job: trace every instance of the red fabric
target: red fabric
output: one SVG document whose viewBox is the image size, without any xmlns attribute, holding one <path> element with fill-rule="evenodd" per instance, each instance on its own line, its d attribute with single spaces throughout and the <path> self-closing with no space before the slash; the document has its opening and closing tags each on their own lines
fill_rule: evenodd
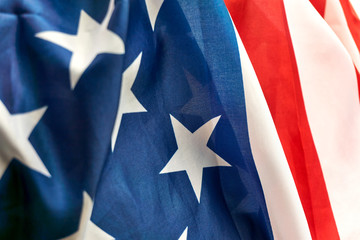
<svg viewBox="0 0 360 240">
<path fill-rule="evenodd" d="M 360 48 L 360 21 L 350 3 L 349 0 L 340 0 L 347 22 L 348 25 L 355 42 L 358 48 L 359 50 Z"/>
<path fill-rule="evenodd" d="M 321 168 L 307 118 L 300 83 L 296 62 L 285 13 L 284 5 L 281 0 L 270 1 L 266 0 L 224 0 L 234 21 L 235 25 L 244 44 L 259 80 L 273 118 L 293 176 L 295 181 L 313 239 L 340 239 L 335 222 Z"/>
<path fill-rule="evenodd" d="M 359 103 L 360 101 L 360 75 L 358 70 L 356 68 L 356 74 L 358 83 L 359 95 Z"/>
<path fill-rule="evenodd" d="M 326 4 L 326 0 L 310 0 L 310 1 L 312 4 L 322 17 L 324 17 Z"/>
</svg>

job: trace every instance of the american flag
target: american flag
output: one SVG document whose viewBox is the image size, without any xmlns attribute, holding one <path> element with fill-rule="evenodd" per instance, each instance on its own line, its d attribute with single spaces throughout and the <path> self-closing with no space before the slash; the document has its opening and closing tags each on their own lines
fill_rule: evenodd
<svg viewBox="0 0 360 240">
<path fill-rule="evenodd" d="M 360 140 L 359 71 L 360 67 L 360 4 L 354 0 L 206 0 L 112 0 L 102 1 L 80 0 L 1 0 L 0 8 L 0 239 L 64 239 L 68 240 L 137 239 L 357 239 L 360 234 L 359 220 Z"/>
</svg>

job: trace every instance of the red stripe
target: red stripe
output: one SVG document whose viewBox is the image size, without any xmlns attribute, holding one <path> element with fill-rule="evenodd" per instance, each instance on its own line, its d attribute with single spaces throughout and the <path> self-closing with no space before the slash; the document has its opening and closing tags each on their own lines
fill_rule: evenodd
<svg viewBox="0 0 360 240">
<path fill-rule="evenodd" d="M 324 19 L 324 17 L 326 4 L 326 0 L 310 0 L 310 1 L 314 7 L 319 13 Z"/>
<path fill-rule="evenodd" d="M 359 102 L 360 100 L 360 75 L 358 70 L 356 68 L 356 75 L 358 83 L 359 97 Z"/>
<path fill-rule="evenodd" d="M 248 1 L 224 0 L 233 19 L 240 36 L 243 41 L 259 80 L 277 129 L 286 156 L 297 187 L 313 239 L 339 239 L 339 236 L 330 204 L 321 168 L 311 133 L 306 114 L 295 57 L 286 18 L 284 6 L 282 0 L 254 0 Z"/>
<path fill-rule="evenodd" d="M 349 28 L 355 42 L 358 48 L 359 50 L 360 48 L 360 21 L 357 16 L 352 6 L 348 0 L 340 0 L 347 22 Z"/>
</svg>

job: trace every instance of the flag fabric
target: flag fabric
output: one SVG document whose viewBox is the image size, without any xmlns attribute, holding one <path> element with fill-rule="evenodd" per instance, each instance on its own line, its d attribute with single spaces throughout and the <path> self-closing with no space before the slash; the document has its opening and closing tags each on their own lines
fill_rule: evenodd
<svg viewBox="0 0 360 240">
<path fill-rule="evenodd" d="M 358 51 L 356 44 L 359 19 L 355 9 L 349 1 L 271 1 L 230 1 L 226 2 L 254 68 L 267 102 L 301 201 L 312 239 L 357 239 L 360 229 L 356 224 L 359 214 L 358 208 L 356 203 L 359 195 L 357 189 L 360 146 L 359 131 L 360 126 L 357 61 Z M 274 232 L 275 238 L 282 238 L 284 233 L 281 229 L 282 221 L 275 227 L 273 218 L 278 220 L 282 217 L 280 212 L 269 216 L 274 230 L 277 226 L 280 229 L 278 233 Z M 299 234 L 287 239 L 306 239 Z"/>
<path fill-rule="evenodd" d="M 2 0 L 0 5 L 0 172 L 0 239 L 278 239 L 357 239 L 360 234 L 359 222 L 360 208 L 357 203 L 360 195 L 357 185 L 360 180 L 360 124 L 359 71 L 360 65 L 359 4 L 349 0 L 250 0 L 179 0 L 110 0 L 106 1 Z"/>
<path fill-rule="evenodd" d="M 1 1 L 2 55 L 1 64 L 1 124 L 2 154 L 0 239 L 238 239 L 273 239 L 272 232 L 261 185 L 252 156 L 249 142 L 241 68 L 235 33 L 228 11 L 222 1 L 115 1 L 23 1 Z"/>
</svg>

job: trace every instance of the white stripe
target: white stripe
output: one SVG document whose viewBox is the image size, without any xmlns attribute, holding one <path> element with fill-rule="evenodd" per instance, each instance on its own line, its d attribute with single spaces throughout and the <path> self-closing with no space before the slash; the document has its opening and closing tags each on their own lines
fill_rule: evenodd
<svg viewBox="0 0 360 240">
<path fill-rule="evenodd" d="M 270 219 L 273 232 L 275 239 L 284 240 L 302 240 L 311 239 L 310 233 L 306 219 L 290 169 L 279 139 L 275 126 L 253 67 L 241 40 L 236 31 L 241 61 L 245 93 L 247 117 L 251 148 L 254 159 L 263 189 Z"/>
<path fill-rule="evenodd" d="M 349 55 L 335 34 L 307 0 L 284 0 L 286 13 L 298 67 L 302 90 L 309 123 L 324 175 L 335 219 L 341 239 L 358 239 L 360 232 L 359 224 L 360 220 L 360 189 L 358 185 L 360 181 L 360 109 L 356 75 L 354 66 Z"/>
<path fill-rule="evenodd" d="M 341 5 L 338 0 L 326 0 L 326 4 L 324 18 L 325 20 L 330 26 L 342 42 L 348 51 L 352 58 L 354 63 L 358 70 L 360 70 L 360 55 L 355 42 L 350 31 Z"/>
</svg>

